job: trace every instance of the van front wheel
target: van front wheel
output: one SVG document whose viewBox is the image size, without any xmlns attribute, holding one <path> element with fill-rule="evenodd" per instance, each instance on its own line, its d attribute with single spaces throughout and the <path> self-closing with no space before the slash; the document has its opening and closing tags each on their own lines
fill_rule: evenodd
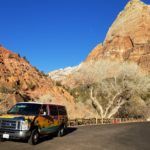
<svg viewBox="0 0 150 150">
<path fill-rule="evenodd" d="M 5 141 L 0 135 L 0 142 L 4 142 Z"/>
<path fill-rule="evenodd" d="M 34 145 L 38 144 L 39 140 L 39 133 L 37 129 L 34 129 L 32 132 L 30 137 L 28 141 L 29 144 Z"/>
</svg>

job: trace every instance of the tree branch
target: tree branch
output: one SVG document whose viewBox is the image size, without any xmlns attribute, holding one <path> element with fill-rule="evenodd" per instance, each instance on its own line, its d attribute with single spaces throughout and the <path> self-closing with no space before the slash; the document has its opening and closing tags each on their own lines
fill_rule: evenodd
<svg viewBox="0 0 150 150">
<path fill-rule="evenodd" d="M 126 101 L 125 100 L 121 100 L 121 98 L 119 99 L 120 103 L 117 105 L 116 105 L 108 115 L 107 118 L 110 118 L 117 113 L 120 107 L 126 103 Z"/>
<path fill-rule="evenodd" d="M 104 116 L 105 118 L 110 108 L 113 106 L 114 102 L 116 99 L 121 93 L 117 93 L 113 98 L 110 102 L 109 100 L 108 106 L 106 108 Z"/>
<path fill-rule="evenodd" d="M 103 116 L 104 112 L 102 107 L 95 97 L 93 95 L 93 86 L 90 90 L 90 96 L 92 101 L 96 107 L 97 107 L 99 112 L 100 112 L 101 117 L 103 118 Z"/>
</svg>

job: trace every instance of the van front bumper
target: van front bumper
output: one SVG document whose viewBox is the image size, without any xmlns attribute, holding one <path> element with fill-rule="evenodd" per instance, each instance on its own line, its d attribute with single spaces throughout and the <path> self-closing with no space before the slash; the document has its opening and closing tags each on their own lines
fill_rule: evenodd
<svg viewBox="0 0 150 150">
<path fill-rule="evenodd" d="M 31 131 L 17 131 L 19 130 L 16 131 L 12 130 L 14 131 L 7 130 L 9 131 L 5 130 L 4 132 L 4 130 L 0 130 L 0 138 L 11 139 L 26 139 L 31 135 Z"/>
</svg>

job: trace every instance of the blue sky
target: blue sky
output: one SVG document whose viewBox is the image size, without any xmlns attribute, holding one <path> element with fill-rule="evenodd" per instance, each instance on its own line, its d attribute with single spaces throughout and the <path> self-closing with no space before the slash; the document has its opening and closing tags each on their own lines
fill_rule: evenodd
<svg viewBox="0 0 150 150">
<path fill-rule="evenodd" d="M 20 54 L 21 56 L 25 56 L 29 60 L 32 65 L 47 73 L 48 72 L 60 68 L 77 65 L 84 60 L 90 52 L 96 45 L 104 40 L 106 34 L 108 29 L 118 14 L 124 7 L 128 0 L 0 0 L 0 44 L 1 44 L 8 49 Z M 149 3 L 149 0 L 144 0 L 144 2 Z"/>
</svg>

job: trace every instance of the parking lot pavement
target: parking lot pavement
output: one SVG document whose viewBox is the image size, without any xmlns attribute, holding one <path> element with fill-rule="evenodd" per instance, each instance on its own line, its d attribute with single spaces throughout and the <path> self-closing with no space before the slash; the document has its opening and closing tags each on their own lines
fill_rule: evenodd
<svg viewBox="0 0 150 150">
<path fill-rule="evenodd" d="M 48 150 L 52 149 L 57 150 L 150 150 L 150 123 L 131 123 L 129 124 L 107 125 L 94 126 L 90 126 L 74 128 L 69 128 L 68 132 L 65 136 L 60 138 L 56 137 L 45 137 L 41 139 L 39 144 L 35 146 L 32 146 L 27 143 L 20 141 L 7 141 L 0 143 L 0 150 Z"/>
</svg>

